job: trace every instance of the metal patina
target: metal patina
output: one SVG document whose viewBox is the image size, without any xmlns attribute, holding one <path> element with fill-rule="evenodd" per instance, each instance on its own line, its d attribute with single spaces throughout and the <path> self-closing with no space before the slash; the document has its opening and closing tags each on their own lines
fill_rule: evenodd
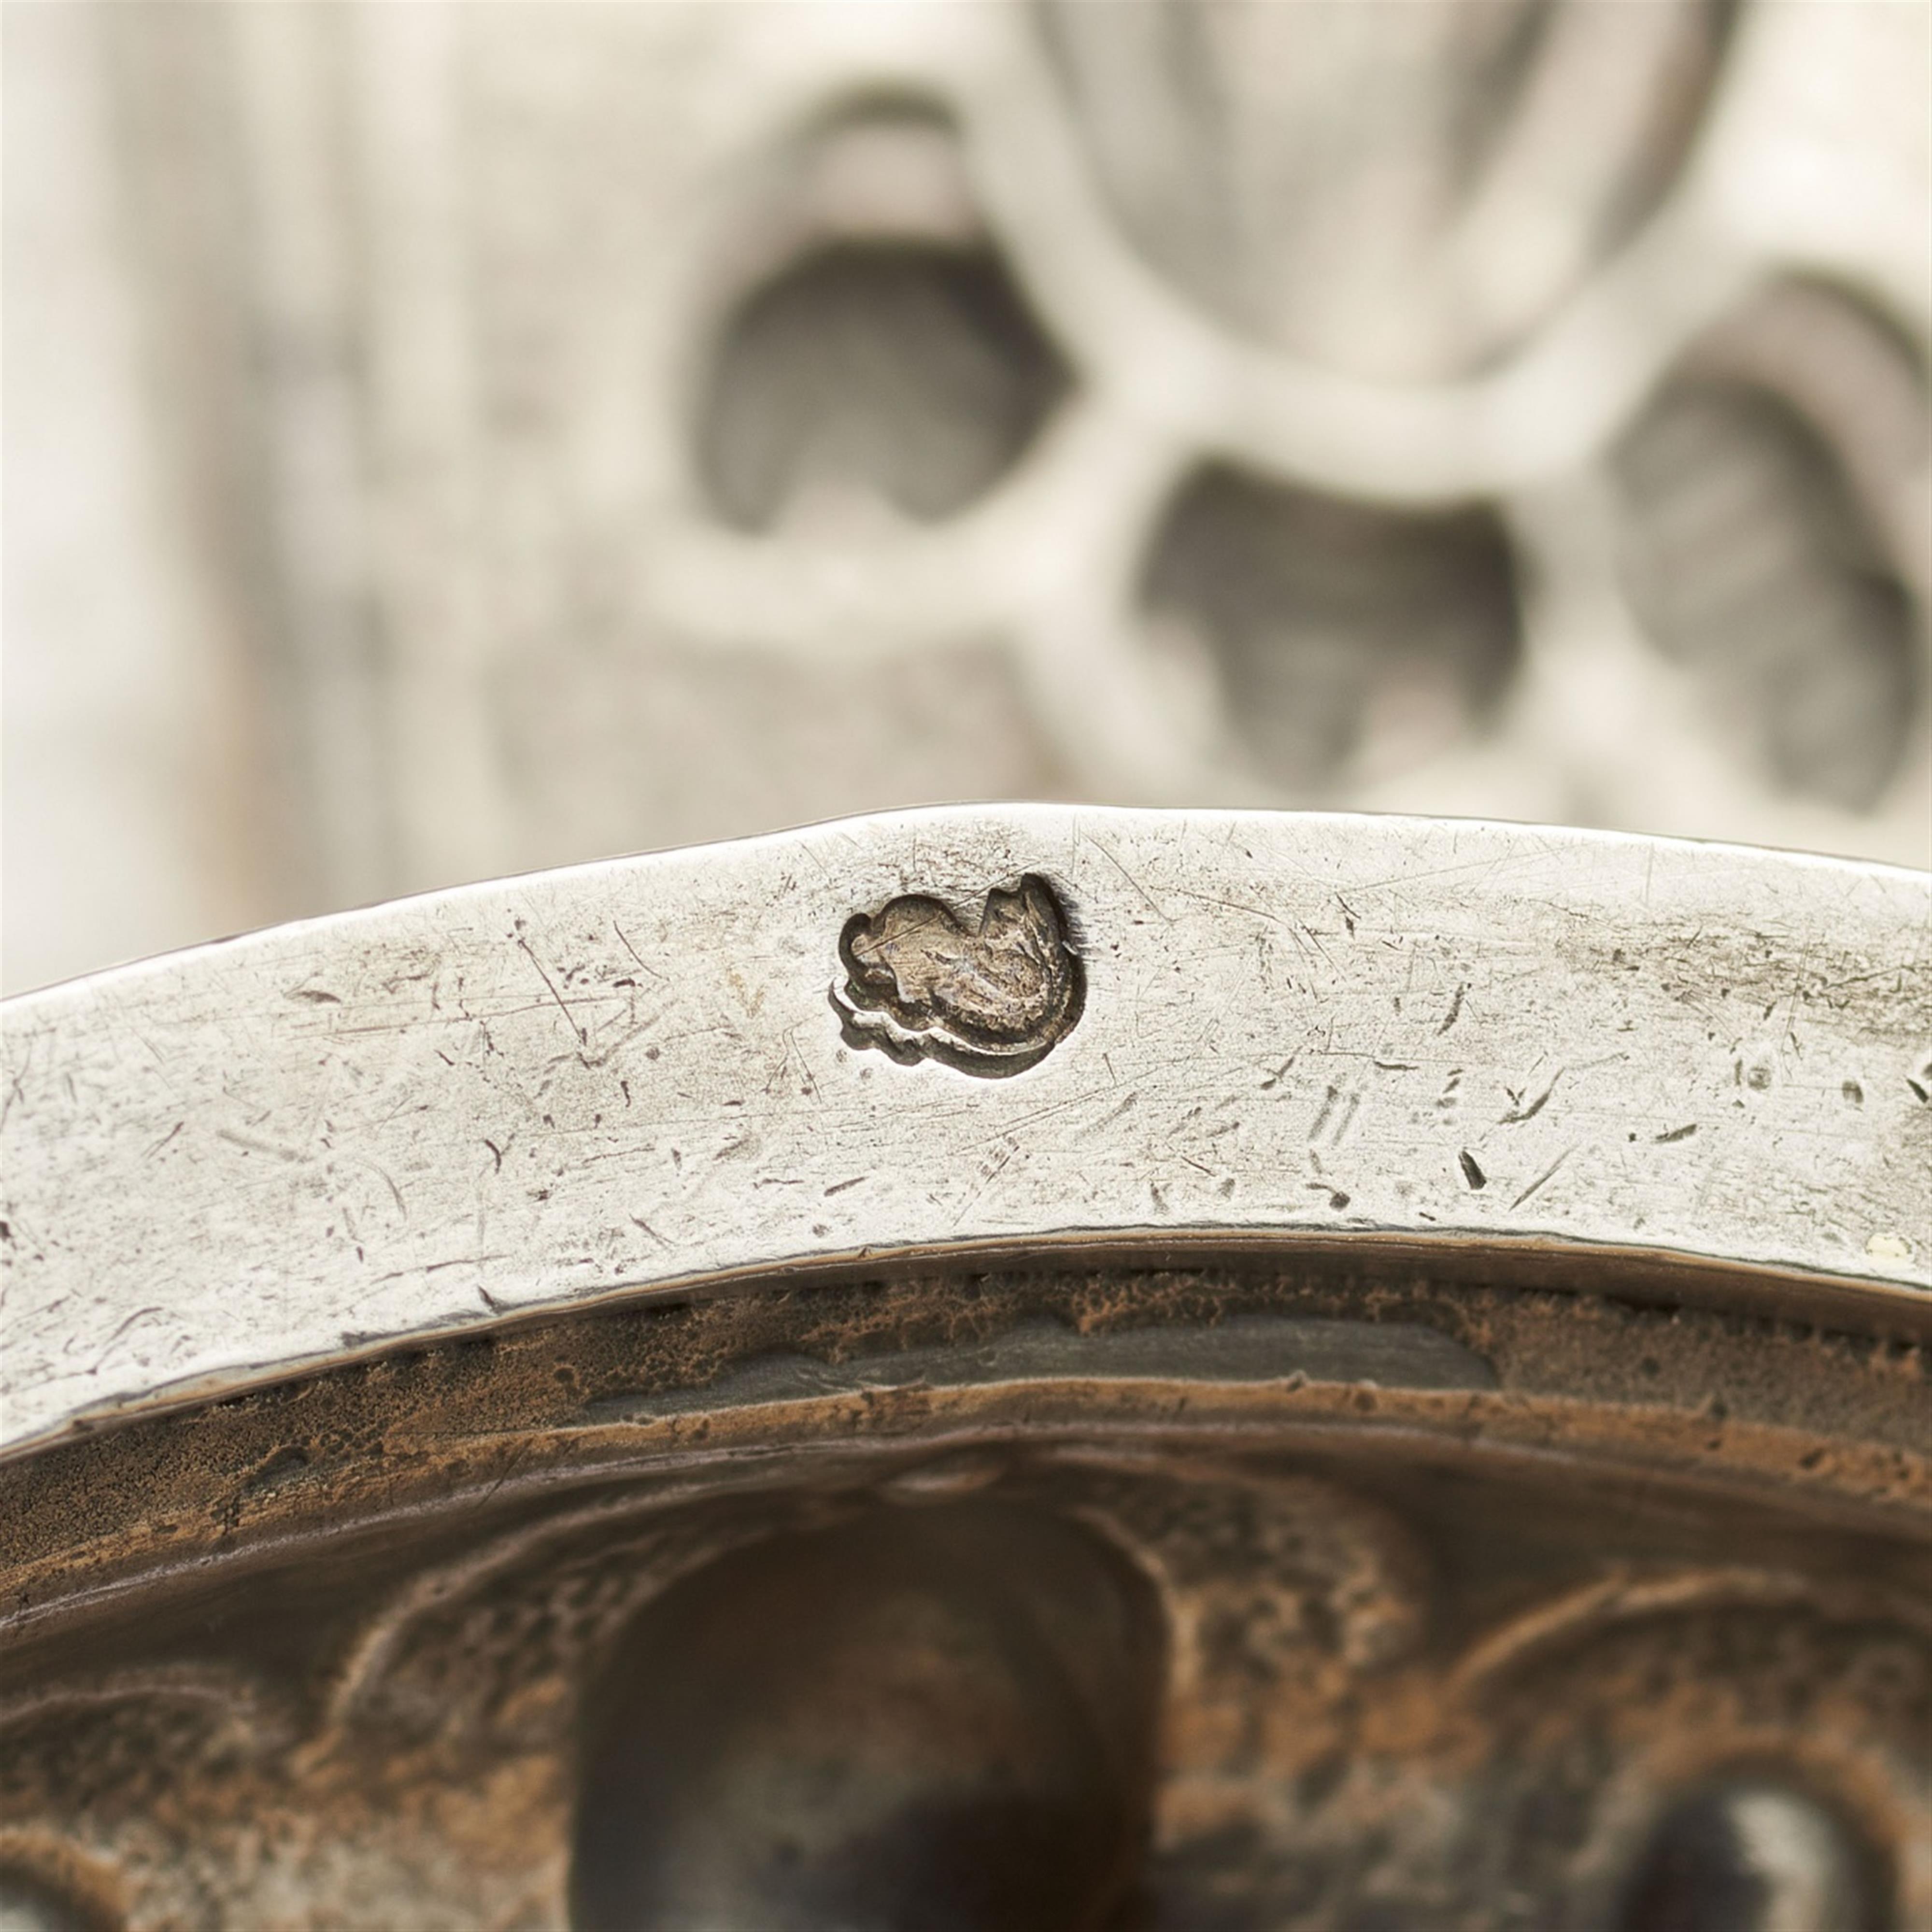
<svg viewBox="0 0 1932 1932">
<path fill-rule="evenodd" d="M 6 1008 L 2 1898 L 28 1924 L 562 1926 L 1906 1928 L 1932 1911 L 1927 1334 L 1932 1322 L 1932 881 L 1881 866 L 1574 832 L 1384 819 L 994 807 L 910 814 L 490 884 L 255 935 L 34 994 Z"/>
</svg>

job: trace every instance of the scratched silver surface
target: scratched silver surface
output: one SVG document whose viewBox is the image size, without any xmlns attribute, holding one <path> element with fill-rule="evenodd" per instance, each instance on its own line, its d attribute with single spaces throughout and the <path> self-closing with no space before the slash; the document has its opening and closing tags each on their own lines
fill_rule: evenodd
<svg viewBox="0 0 1932 1932">
<path fill-rule="evenodd" d="M 94 1418 L 219 1392 L 408 1337 L 748 1273 L 992 1244 L 1372 1235 L 1566 1244 L 1749 1265 L 1908 1298 L 1932 1283 L 1932 878 L 1862 863 L 1598 833 L 1388 818 L 997 806 L 897 814 L 490 884 L 267 932 L 70 983 L 5 1006 L 4 1445 L 17 1450 Z M 841 1034 L 839 937 L 848 921 L 908 893 L 937 897 L 970 924 L 988 892 L 1032 874 L 1058 896 L 1085 980 L 1078 1021 L 1035 1065 L 997 1079 L 928 1059 L 904 1064 Z"/>
</svg>

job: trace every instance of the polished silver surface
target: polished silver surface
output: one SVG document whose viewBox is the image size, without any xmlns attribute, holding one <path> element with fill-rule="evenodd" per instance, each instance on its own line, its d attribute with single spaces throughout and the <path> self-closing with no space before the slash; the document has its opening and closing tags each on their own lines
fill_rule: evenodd
<svg viewBox="0 0 1932 1932">
<path fill-rule="evenodd" d="M 1630 1281 L 1724 1269 L 1732 1298 L 1801 1286 L 1814 1310 L 1861 1299 L 1910 1328 L 1932 1304 L 1932 879 L 1854 862 L 1585 832 L 1394 818 L 995 806 L 892 815 L 481 886 L 252 935 L 30 994 L 5 1006 L 4 1441 L 16 1450 L 88 1424 L 235 1390 L 404 1342 L 756 1274 L 1016 1252 L 1198 1250 L 1260 1239 L 1478 1257 L 1492 1276 L 1515 1252 L 1555 1282 L 1570 1257 L 1622 1258 Z M 898 975 L 889 1035 L 859 1040 L 866 959 Z M 995 1061 L 923 1052 L 932 1040 L 993 1046 Z"/>
</svg>

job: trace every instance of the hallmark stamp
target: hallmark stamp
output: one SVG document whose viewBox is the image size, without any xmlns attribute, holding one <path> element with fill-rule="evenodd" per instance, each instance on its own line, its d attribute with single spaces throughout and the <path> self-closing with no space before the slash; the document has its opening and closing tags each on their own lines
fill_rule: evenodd
<svg viewBox="0 0 1932 1932">
<path fill-rule="evenodd" d="M 1037 1064 L 1078 1022 L 1084 998 L 1084 976 L 1060 898 L 1045 879 L 1028 874 L 1014 888 L 989 890 L 975 925 L 936 898 L 916 895 L 892 899 L 874 914 L 856 915 L 844 928 L 838 949 L 848 976 L 831 995 L 848 1044 L 878 1048 L 906 1064 L 927 1057 L 984 1078 L 1008 1076 Z"/>
</svg>

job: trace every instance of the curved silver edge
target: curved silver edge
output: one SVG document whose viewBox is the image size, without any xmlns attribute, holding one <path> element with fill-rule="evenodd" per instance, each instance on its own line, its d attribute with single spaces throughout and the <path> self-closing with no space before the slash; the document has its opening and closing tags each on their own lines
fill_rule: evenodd
<svg viewBox="0 0 1932 1932">
<path fill-rule="evenodd" d="M 0 1450 L 12 1454 L 93 1422 L 231 1393 L 344 1355 L 694 1282 L 982 1251 L 1304 1242 L 1595 1252 L 1793 1278 L 1922 1311 L 1932 1268 L 1932 875 L 1786 854 L 1531 827 L 1366 817 L 999 806 L 898 814 L 468 887 L 199 947 L 6 1003 Z M 901 896 L 937 898 L 970 927 L 988 892 L 1032 877 L 1058 896 L 1084 983 L 1072 1030 L 1024 1070 L 998 1078 L 855 1034 L 842 934 Z"/>
</svg>

